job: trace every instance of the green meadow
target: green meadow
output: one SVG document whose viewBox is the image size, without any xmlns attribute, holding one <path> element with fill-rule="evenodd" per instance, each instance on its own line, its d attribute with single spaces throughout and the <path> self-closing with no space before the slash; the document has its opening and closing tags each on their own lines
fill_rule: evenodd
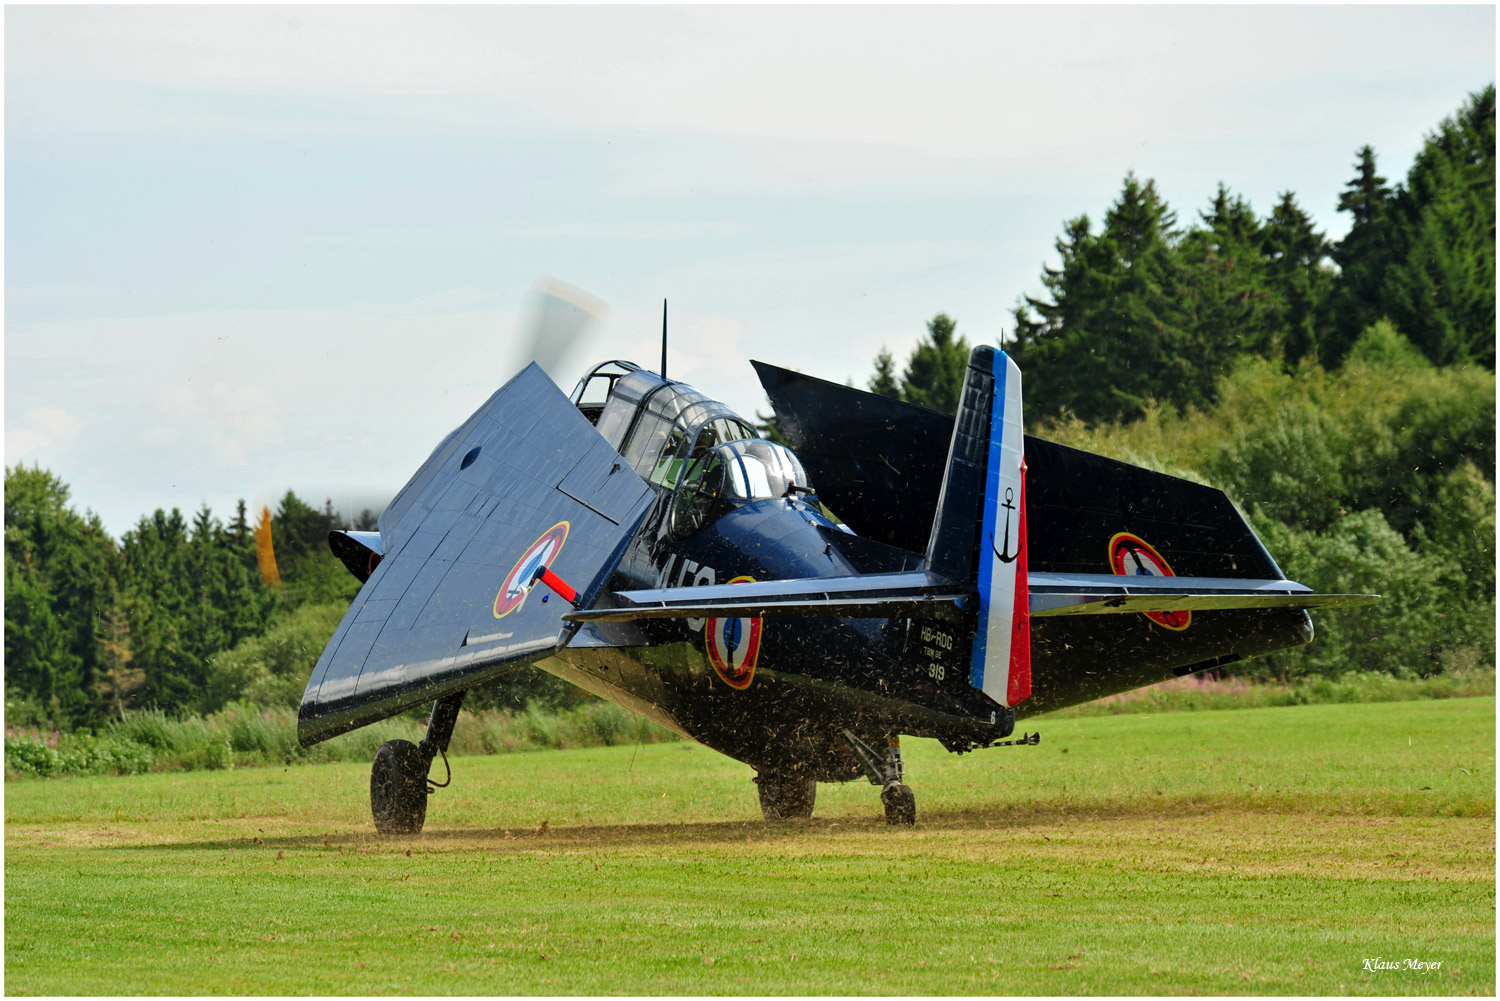
<svg viewBox="0 0 1500 1001">
<path fill-rule="evenodd" d="M 871 785 L 820 786 L 814 820 L 779 824 L 761 822 L 748 768 L 689 742 L 455 758 L 453 786 L 432 796 L 426 832 L 414 839 L 377 838 L 368 816 L 368 767 L 350 763 L 7 782 L 5 801 L 5 986 L 8 994 L 643 994 L 1495 994 L 1495 700 L 1490 698 L 1038 720 L 1042 744 L 952 756 L 930 741 L 907 741 L 908 779 L 919 798 L 916 828 L 887 828 Z"/>
</svg>

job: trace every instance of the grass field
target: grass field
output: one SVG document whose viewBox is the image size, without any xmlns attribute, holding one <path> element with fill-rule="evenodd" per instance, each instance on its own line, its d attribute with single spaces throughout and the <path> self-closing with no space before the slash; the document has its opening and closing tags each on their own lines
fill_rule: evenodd
<svg viewBox="0 0 1500 1001">
<path fill-rule="evenodd" d="M 927 741 L 908 741 L 906 757 L 920 812 L 916 829 L 887 829 L 871 785 L 821 786 L 814 821 L 771 825 L 759 820 L 749 769 L 690 743 L 458 758 L 454 786 L 433 796 L 426 833 L 415 839 L 378 839 L 368 819 L 366 766 L 344 764 L 6 783 L 5 984 L 7 994 L 206 993 L 606 993 L 699 994 L 748 993 L 1246 993 L 1493 994 L 1495 990 L 1495 700 L 1475 699 L 1040 721 L 1043 744 L 954 757 Z M 1442 963 L 1430 972 L 1364 969 L 1374 959 Z"/>
</svg>

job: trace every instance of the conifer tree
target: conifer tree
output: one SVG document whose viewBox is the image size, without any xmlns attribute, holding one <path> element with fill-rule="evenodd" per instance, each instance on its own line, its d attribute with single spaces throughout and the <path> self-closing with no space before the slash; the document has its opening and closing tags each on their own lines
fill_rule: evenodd
<svg viewBox="0 0 1500 1001">
<path fill-rule="evenodd" d="M 1102 231 L 1095 237 L 1086 216 L 1071 221 L 1057 247 L 1063 266 L 1044 270 L 1043 280 L 1052 300 L 1027 298 L 1015 310 L 1017 338 L 1013 356 L 1027 374 L 1028 400 L 1036 400 L 1045 414 L 1069 409 L 1085 420 L 1130 419 L 1141 414 L 1148 400 L 1169 395 L 1179 405 L 1199 402 L 1211 391 L 1212 379 L 1201 371 L 1204 344 L 1194 344 L 1183 329 L 1185 281 L 1174 251 L 1178 236 L 1175 217 L 1150 180 L 1143 183 L 1129 173 L 1119 197 L 1107 213 Z"/>
<path fill-rule="evenodd" d="M 99 638 L 101 649 L 101 674 L 95 685 L 96 693 L 107 708 L 107 714 L 117 719 L 123 718 L 127 710 L 137 707 L 137 698 L 145 683 L 144 671 L 132 663 L 134 656 L 130 641 L 129 614 L 126 607 L 127 598 L 117 587 L 99 622 Z"/>
<path fill-rule="evenodd" d="M 170 710 L 191 705 L 203 688 L 206 664 L 192 637 L 197 608 L 191 592 L 195 582 L 190 566 L 187 524 L 177 508 L 168 513 L 160 509 L 143 518 L 122 538 L 122 583 L 139 599 L 127 605 L 133 664 L 145 674 L 141 697 L 148 703 Z"/>
<path fill-rule="evenodd" d="M 945 313 L 939 313 L 927 324 L 928 338 L 917 345 L 908 361 L 902 380 L 901 396 L 905 401 L 949 413 L 956 412 L 963 383 L 970 347 L 965 337 L 956 335 L 956 322 Z"/>
<path fill-rule="evenodd" d="M 1442 122 L 1418 154 L 1404 186 L 1397 192 L 1391 210 L 1392 260 L 1381 287 L 1384 312 L 1436 364 L 1476 362 L 1493 368 L 1495 356 L 1495 91 L 1493 85 L 1471 97 L 1458 113 Z"/>
<path fill-rule="evenodd" d="M 292 490 L 287 490 L 272 520 L 272 535 L 275 559 L 281 580 L 285 586 L 284 599 L 293 606 L 312 601 L 322 601 L 351 597 L 358 589 L 358 583 L 331 554 L 327 544 L 330 531 L 343 527 L 329 499 L 321 511 L 303 502 Z"/>
<path fill-rule="evenodd" d="M 284 577 L 288 572 L 288 567 L 300 560 L 326 546 L 326 536 L 330 528 L 330 520 L 325 512 L 321 512 L 307 504 L 289 489 L 281 500 L 272 522 L 277 559 Z"/>
<path fill-rule="evenodd" d="M 5 687 L 60 725 L 78 725 L 95 717 L 99 708 L 94 688 L 101 672 L 102 653 L 96 624 L 109 605 L 116 560 L 114 545 L 95 515 L 81 516 L 68 506 L 69 490 L 56 476 L 42 469 L 19 466 L 5 472 Z"/>
<path fill-rule="evenodd" d="M 1310 217 L 1298 206 L 1292 193 L 1285 191 L 1264 227 L 1261 244 L 1265 257 L 1269 282 L 1275 293 L 1284 304 L 1285 332 L 1281 348 L 1286 362 L 1291 367 L 1305 356 L 1319 357 L 1321 345 L 1332 335 L 1331 296 L 1335 274 L 1325 263 L 1329 249 L 1325 236 L 1314 229 Z M 1255 351 L 1267 357 L 1272 354 L 1264 345 Z"/>
<path fill-rule="evenodd" d="M 61 709 L 68 692 L 79 685 L 80 666 L 70 650 L 65 625 L 54 612 L 46 576 L 34 549 L 19 546 L 17 553 L 7 544 L 5 559 L 5 676 L 7 695 L 31 701 L 40 713 L 51 716 L 54 707 Z"/>
<path fill-rule="evenodd" d="M 138 699 L 169 709 L 191 709 L 200 703 L 211 656 L 264 629 L 275 600 L 246 567 L 241 549 L 205 504 L 194 516 L 190 525 L 177 509 L 144 517 L 122 541 L 124 599 L 120 604 L 125 619 L 121 630 L 130 637 L 129 669 L 140 674 Z"/>
<path fill-rule="evenodd" d="M 227 532 L 230 542 L 241 545 L 247 544 L 250 540 L 252 530 L 249 525 L 248 520 L 246 503 L 242 497 L 237 502 L 235 516 L 228 527 Z"/>
<path fill-rule="evenodd" d="M 875 394 L 897 399 L 901 398 L 900 388 L 896 380 L 894 359 L 889 349 L 883 346 L 875 361 L 875 372 L 868 384 L 869 391 Z"/>
<path fill-rule="evenodd" d="M 1192 394 L 1203 401 L 1212 398 L 1214 381 L 1225 372 L 1237 356 L 1244 353 L 1270 354 L 1280 349 L 1286 304 L 1269 289 L 1267 266 L 1262 250 L 1264 231 L 1249 203 L 1220 185 L 1208 211 L 1199 214 L 1206 228 L 1195 228 L 1184 235 L 1177 248 L 1180 322 L 1185 356 L 1196 367 L 1198 384 Z"/>
<path fill-rule="evenodd" d="M 1242 253 L 1256 257 L 1262 234 L 1261 225 L 1249 202 L 1239 195 L 1232 195 L 1226 186 L 1221 182 L 1207 212 L 1200 213 L 1200 217 L 1211 235 L 1213 248 L 1221 256 L 1238 258 Z"/>
<path fill-rule="evenodd" d="M 1334 365 L 1340 361 L 1362 332 L 1381 316 L 1382 285 L 1391 260 L 1391 248 L 1389 214 L 1393 195 L 1384 178 L 1376 174 L 1375 153 L 1367 144 L 1358 151 L 1357 174 L 1347 185 L 1338 202 L 1338 211 L 1351 213 L 1353 220 L 1349 231 L 1333 250 L 1333 257 L 1340 269 L 1334 288 L 1333 342 L 1320 355 L 1324 365 Z"/>
</svg>

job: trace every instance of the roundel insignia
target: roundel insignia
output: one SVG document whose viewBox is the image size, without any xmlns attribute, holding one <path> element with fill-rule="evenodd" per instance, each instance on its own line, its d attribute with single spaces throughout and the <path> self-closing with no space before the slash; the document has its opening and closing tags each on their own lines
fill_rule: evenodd
<svg viewBox="0 0 1500 1001">
<path fill-rule="evenodd" d="M 566 541 L 571 523 L 565 520 L 551 527 L 529 546 L 506 577 L 497 594 L 494 604 L 494 618 L 502 618 L 522 606 L 530 589 L 532 578 L 538 568 L 545 565 L 550 567 Z"/>
<path fill-rule="evenodd" d="M 1111 568 L 1116 575 L 1172 577 L 1176 575 L 1167 562 L 1151 545 L 1132 533 L 1122 532 L 1113 536 L 1109 544 L 1109 556 Z M 1192 614 L 1189 610 L 1142 613 L 1151 621 L 1163 627 L 1176 631 L 1186 630 L 1191 623 Z"/>
<path fill-rule="evenodd" d="M 753 679 L 761 641 L 762 618 L 707 618 L 704 631 L 708 656 L 719 678 L 732 688 L 742 690 L 748 688 Z M 754 578 L 740 575 L 727 583 L 753 582 Z"/>
</svg>

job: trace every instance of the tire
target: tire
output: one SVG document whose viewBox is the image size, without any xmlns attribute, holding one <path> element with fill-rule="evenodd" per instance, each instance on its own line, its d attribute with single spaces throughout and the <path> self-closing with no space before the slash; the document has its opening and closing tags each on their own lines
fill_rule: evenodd
<svg viewBox="0 0 1500 1001">
<path fill-rule="evenodd" d="M 769 821 L 810 818 L 813 812 L 816 794 L 816 783 L 814 779 L 766 772 L 759 775 L 757 779 L 759 799 L 764 818 Z"/>
<path fill-rule="evenodd" d="M 887 825 L 914 825 L 916 817 L 916 806 L 914 793 L 910 787 L 903 784 L 899 784 L 887 788 L 881 792 L 881 800 L 884 805 Z"/>
<path fill-rule="evenodd" d="M 420 833 L 424 825 L 428 794 L 426 776 L 428 763 L 418 746 L 404 739 L 385 742 L 378 750 L 372 766 L 370 799 L 375 828 L 380 834 L 409 835 Z"/>
</svg>

